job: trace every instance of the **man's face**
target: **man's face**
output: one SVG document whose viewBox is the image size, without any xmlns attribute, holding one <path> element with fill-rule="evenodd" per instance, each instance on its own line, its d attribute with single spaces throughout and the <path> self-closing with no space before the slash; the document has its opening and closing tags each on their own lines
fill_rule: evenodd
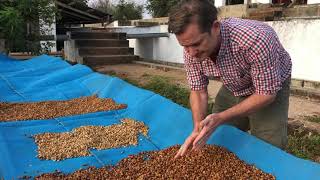
<svg viewBox="0 0 320 180">
<path fill-rule="evenodd" d="M 220 33 L 220 29 L 219 22 L 216 21 L 213 25 L 210 33 L 208 32 L 201 32 L 197 23 L 191 23 L 188 25 L 183 33 L 176 35 L 176 37 L 180 45 L 183 46 L 188 53 L 190 55 L 201 61 L 208 57 L 216 56 L 218 53 L 220 45 L 220 37 L 219 39 Z"/>
</svg>

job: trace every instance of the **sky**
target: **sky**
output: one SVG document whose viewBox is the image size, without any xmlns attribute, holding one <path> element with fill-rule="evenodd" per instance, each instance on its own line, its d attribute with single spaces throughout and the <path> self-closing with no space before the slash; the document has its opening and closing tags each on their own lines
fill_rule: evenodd
<svg viewBox="0 0 320 180">
<path fill-rule="evenodd" d="M 128 1 L 135 2 L 137 4 L 141 5 L 145 5 L 147 1 L 148 0 L 125 0 Z M 143 18 L 144 19 L 152 18 L 150 14 L 145 10 L 144 9 Z M 88 2 L 89 6 L 93 3 L 97 1 L 98 0 L 89 0 Z M 120 0 L 110 0 L 113 4 L 117 4 L 119 1 Z"/>
</svg>

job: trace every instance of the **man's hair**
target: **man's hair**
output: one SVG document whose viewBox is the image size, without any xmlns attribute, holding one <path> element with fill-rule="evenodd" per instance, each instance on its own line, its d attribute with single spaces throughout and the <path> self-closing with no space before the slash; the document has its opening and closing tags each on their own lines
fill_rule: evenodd
<svg viewBox="0 0 320 180">
<path fill-rule="evenodd" d="M 213 0 L 181 0 L 178 4 L 171 9 L 169 15 L 169 21 L 168 30 L 170 33 L 179 34 L 183 33 L 188 25 L 193 22 L 195 22 L 199 25 L 200 31 L 205 32 L 210 32 L 212 25 L 215 20 L 217 20 L 217 10 L 214 5 L 212 1 Z"/>
</svg>

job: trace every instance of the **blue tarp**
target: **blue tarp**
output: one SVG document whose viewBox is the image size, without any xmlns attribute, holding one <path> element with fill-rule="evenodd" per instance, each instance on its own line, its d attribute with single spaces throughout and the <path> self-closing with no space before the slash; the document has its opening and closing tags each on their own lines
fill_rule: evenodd
<svg viewBox="0 0 320 180">
<path fill-rule="evenodd" d="M 130 154 L 136 154 L 142 151 L 163 149 L 176 144 L 182 144 L 192 129 L 192 119 L 190 111 L 155 93 L 133 86 L 118 78 L 104 75 L 94 72 L 86 66 L 77 64 L 73 66 L 58 58 L 44 55 L 25 61 L 18 61 L 0 54 L 0 102 L 30 102 L 50 100 L 65 100 L 95 94 L 102 98 L 112 98 L 118 103 L 128 104 L 128 108 L 122 110 L 92 113 L 83 115 L 78 115 L 45 120 L 36 120 L 0 123 L 0 178 L 9 179 L 16 179 L 23 176 L 35 176 L 57 170 L 67 173 L 90 166 L 100 167 L 116 163 Z M 103 150 L 90 150 L 92 156 L 67 159 L 62 161 L 41 160 L 37 158 L 36 145 L 31 137 L 36 134 L 47 132 L 63 132 L 70 131 L 74 128 L 85 125 L 108 125 L 120 123 L 121 118 L 132 118 L 144 122 L 150 129 L 149 134 L 150 138 L 139 137 L 139 145 L 122 148 Z M 220 126 L 209 139 L 209 144 L 215 144 L 225 147 L 247 163 L 252 164 L 266 172 L 273 174 L 279 179 L 297 179 L 301 180 L 320 179 L 320 164 L 297 158 L 248 134 L 229 126 Z"/>
</svg>

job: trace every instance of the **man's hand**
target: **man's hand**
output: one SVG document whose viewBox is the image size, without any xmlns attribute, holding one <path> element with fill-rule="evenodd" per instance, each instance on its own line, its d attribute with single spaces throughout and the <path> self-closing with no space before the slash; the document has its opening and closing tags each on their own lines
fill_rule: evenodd
<svg viewBox="0 0 320 180">
<path fill-rule="evenodd" d="M 175 156 L 174 158 L 176 159 L 177 158 L 181 156 L 185 155 L 185 154 L 192 146 L 194 141 L 197 137 L 199 134 L 199 132 L 197 131 L 193 131 L 190 136 L 186 139 L 183 145 L 182 144 L 178 152 Z"/>
<path fill-rule="evenodd" d="M 198 150 L 204 146 L 211 135 L 218 126 L 223 122 L 219 116 L 219 114 L 209 114 L 202 122 L 201 120 L 200 127 L 201 131 L 200 132 L 194 140 L 193 142 L 193 146 L 192 150 Z"/>
<path fill-rule="evenodd" d="M 224 123 L 231 119 L 238 117 L 244 117 L 273 102 L 276 96 L 277 95 L 265 95 L 253 94 L 244 100 L 240 103 L 226 110 L 216 114 L 211 114 L 207 116 L 204 120 L 200 121 L 202 117 L 197 115 L 201 112 L 203 113 L 206 108 L 202 108 L 201 107 L 202 111 L 200 111 L 196 108 L 192 108 L 193 110 L 193 119 L 198 119 L 199 121 L 194 122 L 200 122 L 196 129 L 186 140 L 176 155 L 175 158 L 182 156 L 192 147 L 192 150 L 197 150 L 205 145 L 210 136 L 219 125 Z M 200 102 L 199 99 L 195 102 Z M 203 105 L 202 107 L 207 107 Z M 198 98 L 193 98 L 196 99 Z M 203 102 L 205 101 L 200 101 Z"/>
<path fill-rule="evenodd" d="M 197 150 L 204 146 L 209 138 L 210 136 L 214 131 L 221 123 L 222 122 L 217 114 L 209 114 L 200 124 L 200 132 L 198 131 L 193 131 L 191 135 L 186 139 L 184 143 L 179 150 L 175 157 L 176 158 L 177 158 L 186 154 L 186 153 L 192 146 L 192 150 Z"/>
<path fill-rule="evenodd" d="M 207 88 L 205 88 L 205 89 L 197 91 L 191 91 L 190 96 L 190 102 L 194 124 L 194 129 L 193 131 L 185 141 L 183 145 L 180 148 L 178 152 L 175 157 L 176 158 L 185 155 L 186 152 L 191 149 L 194 141 L 200 132 L 200 124 L 201 120 L 203 120 L 205 116 L 207 111 L 208 101 L 208 95 Z"/>
</svg>

